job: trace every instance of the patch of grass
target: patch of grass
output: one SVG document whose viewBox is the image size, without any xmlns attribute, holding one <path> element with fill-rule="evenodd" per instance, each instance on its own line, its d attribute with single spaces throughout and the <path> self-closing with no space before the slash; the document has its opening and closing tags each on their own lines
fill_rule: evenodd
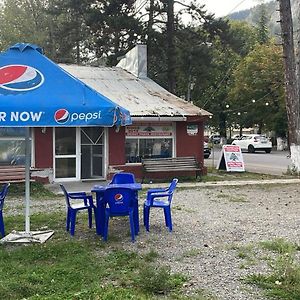
<svg viewBox="0 0 300 300">
<path fill-rule="evenodd" d="M 31 244 L 27 245 L 7 244 L 0 245 L 0 268 L 1 272 L 0 287 L 1 299 L 11 300 L 28 299 L 83 299 L 157 299 L 157 294 L 172 298 L 174 294 L 178 299 L 185 296 L 180 291 L 187 278 L 181 274 L 172 274 L 167 266 L 162 267 L 157 265 L 158 254 L 152 250 L 141 256 L 136 252 L 121 250 L 119 244 L 111 240 L 107 243 L 102 242 L 93 230 L 88 229 L 87 218 L 82 219 L 83 216 L 79 216 L 74 238 L 65 232 L 65 214 L 54 213 L 33 215 L 31 219 L 35 228 L 48 227 L 55 231 L 53 237 L 44 244 Z M 14 229 L 20 230 L 23 226 L 23 216 L 5 217 L 7 233 Z"/>
<path fill-rule="evenodd" d="M 165 266 L 159 267 L 154 267 L 150 268 L 145 266 L 139 269 L 138 275 L 135 280 L 135 282 L 140 289 L 145 293 L 154 295 L 157 294 L 163 294 L 165 295 L 173 291 L 173 292 L 182 286 L 182 285 L 187 279 L 186 277 L 180 274 L 170 274 L 170 268 Z"/>
<path fill-rule="evenodd" d="M 201 249 L 197 248 L 192 248 L 194 249 L 190 249 L 190 250 L 183 253 L 183 256 L 187 258 L 196 257 L 202 253 Z"/>
<path fill-rule="evenodd" d="M 269 264 L 271 271 L 266 274 L 252 274 L 244 278 L 245 282 L 256 285 L 264 290 L 266 295 L 272 298 L 291 300 L 300 300 L 300 267 L 299 262 L 295 260 L 294 255 L 298 249 L 298 246 L 282 239 L 277 239 L 272 241 L 265 241 L 260 244 L 265 250 L 274 252 L 272 253 L 276 255 L 276 257 L 269 260 Z"/>
<path fill-rule="evenodd" d="M 224 170 L 218 170 L 214 168 L 208 167 L 208 174 L 204 176 L 202 176 L 202 182 L 207 182 L 222 181 L 227 180 L 225 181 L 240 180 L 263 180 L 270 179 L 287 178 L 291 178 L 294 176 L 281 175 L 283 176 L 275 175 L 263 174 L 248 172 L 228 172 Z"/>
<path fill-rule="evenodd" d="M 231 195 L 229 199 L 229 202 L 234 202 L 241 203 L 250 202 L 247 200 L 242 196 L 235 196 Z"/>
<path fill-rule="evenodd" d="M 263 248 L 268 250 L 271 251 L 276 252 L 279 254 L 294 254 L 298 249 L 299 251 L 299 246 L 296 244 L 285 241 L 283 238 L 279 238 L 271 241 L 264 241 L 260 242 L 260 244 Z"/>
<path fill-rule="evenodd" d="M 39 199 L 54 199 L 59 197 L 61 196 L 58 196 L 52 192 L 45 188 L 43 184 L 36 182 L 31 182 L 30 185 L 30 194 L 32 198 Z M 9 197 L 20 198 L 18 197 L 23 197 L 25 194 L 25 183 L 12 183 L 9 188 Z"/>
<path fill-rule="evenodd" d="M 240 264 L 240 268 L 243 269 L 247 268 L 250 266 L 254 265 L 256 262 L 256 260 L 254 252 L 254 246 L 252 245 L 248 245 L 244 246 L 240 246 L 233 249 L 237 251 L 237 257 L 244 260 L 242 264 Z"/>
<path fill-rule="evenodd" d="M 237 196 L 230 194 L 221 193 L 216 196 L 218 198 L 224 199 L 228 199 L 229 202 L 249 202 L 242 196 Z"/>
</svg>

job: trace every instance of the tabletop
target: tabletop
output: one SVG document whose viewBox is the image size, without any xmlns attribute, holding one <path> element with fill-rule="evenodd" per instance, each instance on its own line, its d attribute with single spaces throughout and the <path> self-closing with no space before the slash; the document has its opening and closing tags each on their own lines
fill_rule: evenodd
<svg viewBox="0 0 300 300">
<path fill-rule="evenodd" d="M 110 188 L 129 188 L 133 190 L 141 190 L 142 188 L 142 184 L 140 183 L 128 183 L 124 184 L 117 184 L 99 185 L 95 185 L 92 189 L 91 191 L 94 192 L 99 192 L 104 191 Z"/>
</svg>

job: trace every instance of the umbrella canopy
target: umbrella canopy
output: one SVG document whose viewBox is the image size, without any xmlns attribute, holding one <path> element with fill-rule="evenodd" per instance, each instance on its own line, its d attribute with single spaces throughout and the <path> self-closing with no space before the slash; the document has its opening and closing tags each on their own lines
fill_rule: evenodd
<svg viewBox="0 0 300 300">
<path fill-rule="evenodd" d="M 75 78 L 43 55 L 42 49 L 35 45 L 18 43 L 0 54 L 0 127 L 28 127 L 25 142 L 26 162 L 25 195 L 25 234 L 31 236 L 30 227 L 29 199 L 30 183 L 30 156 L 29 127 L 90 126 L 99 126 L 110 127 L 116 125 L 117 127 L 131 124 L 131 119 L 128 111 Z M 12 237 L 18 240 L 20 237 Z M 23 235 L 21 235 L 21 239 L 23 241 Z"/>
<path fill-rule="evenodd" d="M 0 53 L 0 127 L 15 127 L 90 126 L 100 126 L 127 125 L 131 124 L 130 114 L 126 109 L 122 108 L 68 73 L 42 54 L 42 49 L 35 45 L 18 43 L 4 52 Z"/>
</svg>

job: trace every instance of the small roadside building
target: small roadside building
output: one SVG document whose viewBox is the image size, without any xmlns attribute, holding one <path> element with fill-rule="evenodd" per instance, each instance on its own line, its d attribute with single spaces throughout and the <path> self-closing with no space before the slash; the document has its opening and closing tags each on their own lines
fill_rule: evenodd
<svg viewBox="0 0 300 300">
<path fill-rule="evenodd" d="M 133 122 L 131 126 L 106 128 L 98 127 L 77 127 L 33 128 L 32 133 L 32 167 L 37 170 L 31 174 L 44 182 L 73 181 L 100 179 L 107 179 L 114 173 L 121 170 L 134 173 L 137 178 L 142 178 L 142 159 L 149 158 L 194 156 L 203 167 L 203 150 L 204 123 L 209 117 L 210 113 L 170 93 L 147 77 L 147 61 L 146 46 L 138 45 L 126 54 L 116 67 L 96 67 L 60 64 L 60 67 L 98 92 L 128 110 Z M 163 177 L 167 174 L 153 174 L 153 177 Z M 192 175 L 183 173 L 179 175 Z M 207 171 L 203 168 L 203 172 Z"/>
</svg>

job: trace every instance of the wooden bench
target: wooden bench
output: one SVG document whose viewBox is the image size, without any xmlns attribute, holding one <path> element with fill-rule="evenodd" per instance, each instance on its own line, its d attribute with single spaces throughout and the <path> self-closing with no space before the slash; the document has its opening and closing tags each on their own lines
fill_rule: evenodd
<svg viewBox="0 0 300 300">
<path fill-rule="evenodd" d="M 196 179 L 199 175 L 200 178 L 200 171 L 202 170 L 199 163 L 196 159 L 195 157 L 178 157 L 174 158 L 164 158 L 146 159 L 142 160 L 143 170 L 143 176 L 142 183 L 147 173 L 173 172 L 190 171 L 195 171 L 196 173 Z"/>
<path fill-rule="evenodd" d="M 0 182 L 24 182 L 25 180 L 25 166 L 0 166 Z"/>
</svg>

